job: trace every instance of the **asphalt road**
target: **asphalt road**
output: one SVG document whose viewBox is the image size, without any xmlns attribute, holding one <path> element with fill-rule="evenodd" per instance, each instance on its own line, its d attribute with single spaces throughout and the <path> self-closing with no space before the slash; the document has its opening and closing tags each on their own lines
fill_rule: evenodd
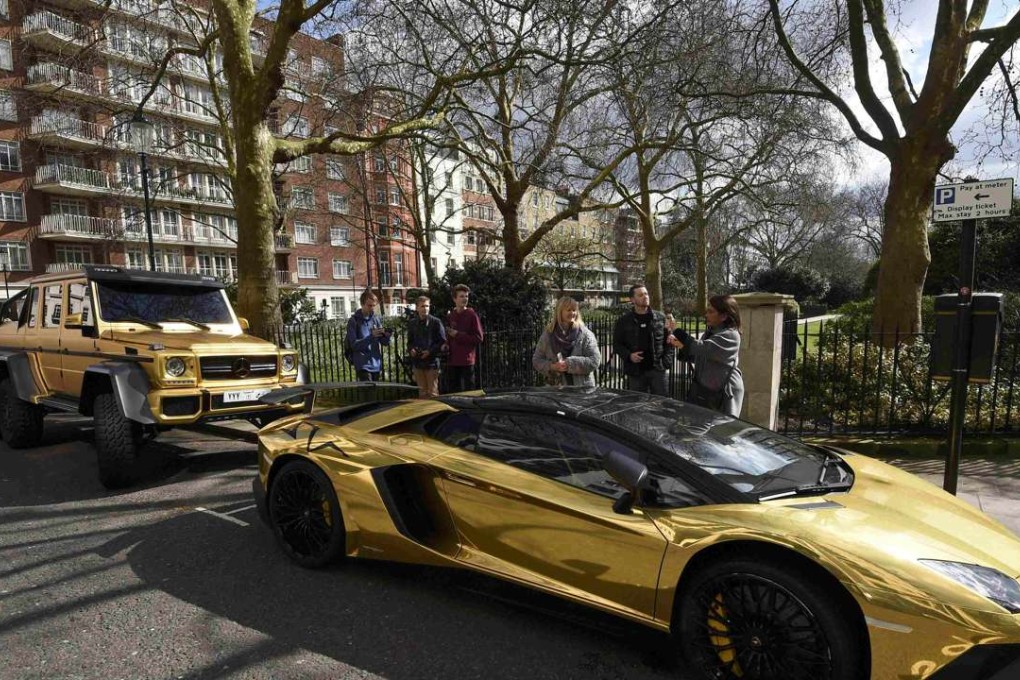
<svg viewBox="0 0 1020 680">
<path fill-rule="evenodd" d="M 302 570 L 285 559 L 254 510 L 249 483 L 255 473 L 253 445 L 185 431 L 169 432 L 150 448 L 151 468 L 143 485 L 118 493 L 105 491 L 97 482 L 89 421 L 65 416 L 48 417 L 43 447 L 15 452 L 0 443 L 0 680 L 187 678 L 487 678 L 682 679 L 683 671 L 674 664 L 668 636 L 473 573 L 355 560 L 321 571 Z"/>
</svg>

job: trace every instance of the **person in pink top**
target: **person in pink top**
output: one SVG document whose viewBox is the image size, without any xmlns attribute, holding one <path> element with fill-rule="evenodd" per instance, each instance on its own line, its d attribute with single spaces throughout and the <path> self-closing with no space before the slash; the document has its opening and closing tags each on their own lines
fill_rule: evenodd
<svg viewBox="0 0 1020 680">
<path fill-rule="evenodd" d="M 452 289 L 455 308 L 448 313 L 446 323 L 446 332 L 449 350 L 447 365 L 446 380 L 448 392 L 460 392 L 475 389 L 474 369 L 476 362 L 476 349 L 483 339 L 483 332 L 480 320 L 476 312 L 467 306 L 471 289 L 466 284 L 458 284 Z"/>
</svg>

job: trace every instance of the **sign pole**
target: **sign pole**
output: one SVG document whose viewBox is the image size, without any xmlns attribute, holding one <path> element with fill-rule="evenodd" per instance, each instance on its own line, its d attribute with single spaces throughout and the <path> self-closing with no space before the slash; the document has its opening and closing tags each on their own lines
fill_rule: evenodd
<svg viewBox="0 0 1020 680">
<path fill-rule="evenodd" d="M 960 251 L 960 286 L 957 298 L 955 348 L 952 376 L 952 390 L 950 416 L 949 444 L 944 481 L 944 490 L 955 495 L 957 488 L 967 401 L 967 391 L 969 376 L 972 309 L 971 303 L 973 291 L 976 250 L 976 220 L 970 219 L 962 221 L 962 229 Z"/>
</svg>

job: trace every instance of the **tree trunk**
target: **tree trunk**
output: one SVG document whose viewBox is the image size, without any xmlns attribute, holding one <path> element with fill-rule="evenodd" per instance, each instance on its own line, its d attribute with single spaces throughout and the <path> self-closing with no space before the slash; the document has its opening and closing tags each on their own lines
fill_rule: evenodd
<svg viewBox="0 0 1020 680">
<path fill-rule="evenodd" d="M 707 260 L 708 256 L 707 229 L 706 220 L 700 216 L 696 221 L 696 260 L 697 294 L 695 305 L 696 310 L 699 315 L 704 315 L 708 302 L 707 279 Z"/>
<path fill-rule="evenodd" d="M 519 227 L 519 218 L 518 206 L 512 204 L 503 213 L 504 224 L 502 230 L 504 242 L 505 266 L 523 272 L 525 256 L 521 251 L 521 243 Z"/>
<path fill-rule="evenodd" d="M 921 300 L 924 281 L 930 258 L 927 236 L 928 223 L 937 171 L 952 157 L 952 147 L 943 139 L 929 145 L 915 144 L 901 149 L 891 157 L 890 183 L 884 210 L 886 227 L 883 238 L 875 306 L 872 321 L 873 333 L 886 333 L 882 344 L 895 345 L 895 334 L 918 333 L 921 329 Z"/>
<path fill-rule="evenodd" d="M 282 324 L 282 315 L 278 303 L 278 286 L 276 278 L 274 226 L 278 208 L 273 191 L 272 176 L 272 158 L 276 142 L 263 118 L 247 117 L 238 111 L 235 115 L 237 154 L 237 175 L 234 190 L 237 220 L 242 227 L 238 233 L 239 276 L 237 314 L 248 319 L 253 334 L 264 337 L 274 328 Z"/>
<path fill-rule="evenodd" d="M 663 301 L 661 267 L 660 263 L 662 248 L 662 244 L 658 242 L 651 243 L 645 242 L 645 278 L 644 283 L 649 293 L 650 299 L 650 305 L 652 309 L 661 310 Z"/>
</svg>

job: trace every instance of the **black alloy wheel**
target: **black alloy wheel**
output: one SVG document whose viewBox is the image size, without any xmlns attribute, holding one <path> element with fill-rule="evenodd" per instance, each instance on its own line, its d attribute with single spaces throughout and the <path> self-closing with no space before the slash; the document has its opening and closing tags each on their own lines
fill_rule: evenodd
<svg viewBox="0 0 1020 680">
<path fill-rule="evenodd" d="M 684 655 L 699 679 L 711 680 L 859 680 L 865 676 L 863 647 L 845 611 L 841 612 L 833 597 L 813 582 L 812 575 L 749 560 L 734 560 L 712 566 L 685 589 L 679 611 L 679 633 Z"/>
<path fill-rule="evenodd" d="M 273 529 L 279 543 L 289 557 L 302 566 L 312 568 L 321 567 L 338 559 L 344 552 L 346 535 L 338 500 L 329 478 L 311 462 L 301 460 L 287 464 L 273 479 L 268 496 L 269 513 Z"/>
</svg>

